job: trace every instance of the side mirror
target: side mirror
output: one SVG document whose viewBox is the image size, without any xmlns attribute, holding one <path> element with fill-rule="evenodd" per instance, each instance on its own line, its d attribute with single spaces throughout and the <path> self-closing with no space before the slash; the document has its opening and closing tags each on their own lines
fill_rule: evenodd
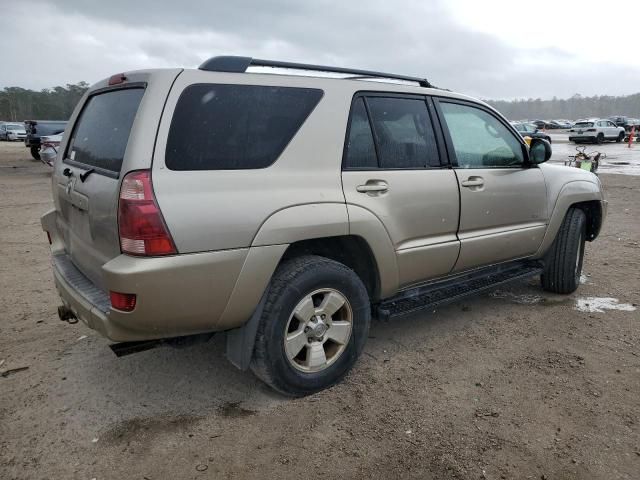
<svg viewBox="0 0 640 480">
<path fill-rule="evenodd" d="M 533 138 L 530 143 L 529 154 L 529 162 L 532 164 L 540 164 L 545 162 L 551 158 L 552 152 L 551 144 L 547 141 L 543 139 L 539 138 Z"/>
</svg>

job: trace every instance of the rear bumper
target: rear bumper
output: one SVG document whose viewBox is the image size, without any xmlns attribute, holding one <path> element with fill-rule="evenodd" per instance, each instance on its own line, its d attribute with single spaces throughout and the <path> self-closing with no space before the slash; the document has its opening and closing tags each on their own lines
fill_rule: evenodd
<svg viewBox="0 0 640 480">
<path fill-rule="evenodd" d="M 66 251 L 57 223 L 57 211 L 52 209 L 41 218 L 43 229 L 50 234 L 55 285 L 64 304 L 85 324 L 113 341 L 125 341 L 146 340 L 233 329 L 243 325 L 253 312 L 264 292 L 276 267 L 288 245 L 274 245 L 159 257 L 138 257 L 119 255 L 101 266 L 104 288 L 98 287 L 77 268 Z M 136 308 L 129 313 L 114 309 L 110 305 L 109 291 L 137 294 Z"/>
<path fill-rule="evenodd" d="M 569 135 L 569 141 L 595 141 L 596 139 L 596 135 L 594 134 L 580 134 L 574 133 Z"/>
<path fill-rule="evenodd" d="M 120 255 L 104 265 L 103 269 L 109 290 L 126 293 L 135 293 L 137 297 L 136 307 L 131 313 L 112 309 L 108 292 L 100 289 L 81 273 L 66 253 L 58 253 L 53 256 L 53 268 L 56 287 L 63 302 L 85 324 L 113 341 L 129 341 L 162 338 L 221 330 L 218 324 L 230 296 L 246 255 L 246 249 L 159 258 L 139 258 Z"/>
</svg>

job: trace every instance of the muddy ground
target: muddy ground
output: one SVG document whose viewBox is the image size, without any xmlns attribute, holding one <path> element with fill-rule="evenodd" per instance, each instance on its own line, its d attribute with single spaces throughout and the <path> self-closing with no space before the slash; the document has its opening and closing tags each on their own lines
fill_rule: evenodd
<svg viewBox="0 0 640 480">
<path fill-rule="evenodd" d="M 305 399 L 289 400 L 274 394 L 247 372 L 240 372 L 225 361 L 222 335 L 209 344 L 182 350 L 162 348 L 118 359 L 108 349 L 108 342 L 81 324 L 68 325 L 58 321 L 55 310 L 58 303 L 52 280 L 46 236 L 40 229 L 39 216 L 50 207 L 49 172 L 46 166 L 31 160 L 22 144 L 0 143 L 0 391 L 0 479 L 94 479 L 333 478 L 500 479 L 639 479 L 640 471 L 640 310 L 585 312 L 574 309 L 580 297 L 612 297 L 627 305 L 640 303 L 640 176 L 602 175 L 611 204 L 609 219 L 597 243 L 587 246 L 584 283 L 576 294 L 566 297 L 543 293 L 536 280 L 525 281 L 427 313 L 387 323 L 374 322 L 362 359 L 343 384 Z"/>
</svg>

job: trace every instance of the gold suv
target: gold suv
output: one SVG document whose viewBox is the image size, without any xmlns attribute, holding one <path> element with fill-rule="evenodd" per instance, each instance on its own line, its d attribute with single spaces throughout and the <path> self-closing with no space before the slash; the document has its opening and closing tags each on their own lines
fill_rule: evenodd
<svg viewBox="0 0 640 480">
<path fill-rule="evenodd" d="M 431 86 L 427 80 L 378 72 L 260 60 L 244 57 L 214 57 L 197 69 L 167 69 L 125 72 L 93 85 L 73 113 L 55 162 L 52 183 L 55 208 L 41 218 L 51 244 L 55 282 L 63 304 L 58 310 L 62 320 L 79 319 L 116 343 L 113 350 L 132 351 L 161 339 L 187 339 L 213 332 L 227 332 L 227 356 L 238 368 L 250 368 L 273 388 L 290 395 L 303 395 L 331 386 L 347 373 L 363 349 L 372 316 L 404 315 L 524 276 L 541 275 L 543 289 L 568 294 L 578 287 L 585 242 L 597 237 L 607 209 L 598 177 L 580 169 L 545 164 L 551 153 L 549 143 L 535 138 L 529 147 L 504 117 L 483 102 Z"/>
</svg>

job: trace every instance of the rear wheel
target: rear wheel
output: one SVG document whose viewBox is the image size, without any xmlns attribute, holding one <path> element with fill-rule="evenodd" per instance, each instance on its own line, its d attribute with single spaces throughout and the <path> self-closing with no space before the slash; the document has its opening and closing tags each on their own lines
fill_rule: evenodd
<svg viewBox="0 0 640 480">
<path fill-rule="evenodd" d="M 596 138 L 596 143 L 598 144 L 602 144 L 604 142 L 605 138 L 603 133 L 598 133 L 597 137 Z"/>
<path fill-rule="evenodd" d="M 251 366 L 252 371 L 262 380 L 276 390 L 287 395 L 301 396 L 313 393 L 335 384 L 350 370 L 361 352 L 368 334 L 371 313 L 369 298 L 365 286 L 355 272 L 342 264 L 323 257 L 308 255 L 287 261 L 278 268 L 271 282 L 268 295 L 259 325 Z"/>
<path fill-rule="evenodd" d="M 31 156 L 36 160 L 40 160 L 40 156 L 39 151 L 40 153 L 40 147 L 38 146 L 34 146 L 30 147 Z"/>
<path fill-rule="evenodd" d="M 571 208 L 567 213 L 546 259 L 544 272 L 541 277 L 542 286 L 545 290 L 556 293 L 565 294 L 572 293 L 578 288 L 582 269 L 586 235 L 586 215 L 581 209 Z"/>
</svg>

